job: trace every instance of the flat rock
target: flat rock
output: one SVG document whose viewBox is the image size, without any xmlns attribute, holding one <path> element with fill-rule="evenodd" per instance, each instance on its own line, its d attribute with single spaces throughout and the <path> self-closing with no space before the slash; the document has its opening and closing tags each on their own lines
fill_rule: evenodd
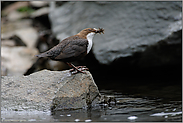
<svg viewBox="0 0 183 123">
<path fill-rule="evenodd" d="M 99 100 L 102 101 L 101 96 L 95 83 L 90 72 L 87 71 L 87 74 L 78 73 L 78 74 L 71 75 L 69 71 L 70 70 L 62 71 L 55 71 L 43 70 L 32 74 L 28 76 L 2 76 L 1 79 L 2 80 L 1 87 L 1 106 L 1 110 L 6 111 L 10 110 L 17 111 L 24 111 L 22 110 L 30 111 L 34 110 L 43 111 L 49 111 L 52 106 L 52 110 L 69 109 L 76 109 L 80 108 L 87 107 L 91 104 L 99 103 Z"/>
<path fill-rule="evenodd" d="M 147 51 L 146 49 L 151 46 L 156 45 L 158 49 L 157 43 L 169 38 L 172 34 L 175 35 L 177 34 L 173 32 L 182 31 L 182 22 L 181 24 L 182 16 L 181 17 L 182 9 L 182 2 L 170 2 L 172 1 L 164 2 L 133 2 L 128 2 L 68 2 L 58 7 L 51 2 L 50 7 L 51 11 L 49 15 L 52 25 L 52 30 L 56 35 L 58 39 L 63 39 L 69 36 L 76 34 L 81 30 L 85 28 L 92 27 L 101 27 L 105 29 L 105 34 L 100 36 L 96 35 L 93 41 L 94 41 L 93 52 L 95 57 L 99 62 L 99 63 L 108 65 L 121 58 L 131 57 L 136 53 L 142 53 Z M 153 65 L 159 61 L 160 55 L 153 60 L 157 61 Z M 179 43 L 180 46 L 182 42 L 178 39 L 173 42 Z M 139 55 L 138 58 L 143 56 Z M 151 51 L 146 54 L 150 53 L 151 56 Z M 165 50 L 164 52 L 169 52 Z M 173 62 L 169 64 L 174 64 Z"/>
<path fill-rule="evenodd" d="M 7 74 L 8 76 L 13 75 L 23 75 L 33 64 L 37 58 L 36 59 L 35 55 L 38 54 L 38 50 L 35 48 L 28 48 L 23 46 L 11 47 L 6 46 L 2 46 L 1 49 L 1 65 L 5 68 L 7 69 Z"/>
</svg>

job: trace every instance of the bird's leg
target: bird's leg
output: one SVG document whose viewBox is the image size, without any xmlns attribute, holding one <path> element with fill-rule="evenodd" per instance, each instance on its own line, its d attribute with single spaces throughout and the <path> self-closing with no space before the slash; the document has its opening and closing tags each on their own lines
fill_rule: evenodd
<svg viewBox="0 0 183 123">
<path fill-rule="evenodd" d="M 90 70 L 85 66 L 77 66 L 78 70 L 80 68 L 83 70 Z"/>
<path fill-rule="evenodd" d="M 70 70 L 70 72 L 74 72 L 72 71 L 76 70 L 78 71 L 73 74 L 75 74 L 79 72 L 84 73 L 87 73 L 82 71 L 83 70 L 79 70 L 79 68 L 82 68 L 86 66 L 82 66 L 76 67 L 71 63 L 66 62 L 66 64 L 67 64 L 74 69 Z M 88 69 L 83 69 L 86 70 Z"/>
<path fill-rule="evenodd" d="M 83 71 L 86 70 L 90 70 L 85 66 L 78 66 L 76 67 L 77 69 L 74 68 L 69 71 L 72 72 L 78 69 L 80 70 L 74 73 L 76 73 L 81 71 L 83 72 L 81 73 L 86 73 L 84 72 Z"/>
</svg>

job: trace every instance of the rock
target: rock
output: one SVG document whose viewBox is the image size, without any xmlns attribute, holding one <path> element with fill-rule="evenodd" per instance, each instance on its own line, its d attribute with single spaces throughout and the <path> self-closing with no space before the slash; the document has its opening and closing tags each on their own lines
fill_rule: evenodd
<svg viewBox="0 0 183 123">
<path fill-rule="evenodd" d="M 28 17 L 28 14 L 26 13 L 22 13 L 15 10 L 16 11 L 14 11 L 7 15 L 8 22 L 9 21 L 14 21 L 18 20 L 22 18 Z"/>
<path fill-rule="evenodd" d="M 63 39 L 67 37 L 75 34 L 81 30 L 87 27 L 103 27 L 105 30 L 105 35 L 95 36 L 94 41 L 93 52 L 95 57 L 99 62 L 101 64 L 110 65 L 115 61 L 121 58 L 125 58 L 130 57 L 137 53 L 142 53 L 147 51 L 146 49 L 153 45 L 155 45 L 159 42 L 166 39 L 176 32 L 182 30 L 181 16 L 182 6 L 182 2 L 171 2 L 166 2 L 89 2 L 68 2 L 59 7 L 55 7 L 53 3 L 50 4 L 51 11 L 49 15 L 52 25 L 52 30 L 56 35 L 58 39 Z M 181 44 L 181 40 L 176 41 L 180 46 Z M 137 61 L 143 55 L 138 55 Z M 153 59 L 158 61 L 160 57 L 155 57 L 158 59 Z M 149 55 L 152 53 L 148 51 Z M 126 63 L 132 63 L 131 61 Z"/>
<path fill-rule="evenodd" d="M 36 47 L 37 42 L 38 38 L 38 34 L 37 30 L 32 27 L 31 28 L 32 20 L 28 19 L 23 19 L 25 20 L 16 21 L 13 23 L 14 22 L 9 22 L 6 24 L 1 24 L 3 25 L 2 28 L 2 35 L 1 39 L 2 39 L 6 40 L 11 39 L 15 40 L 16 44 L 20 45 L 21 46 L 26 46 L 30 48 L 32 48 Z"/>
<path fill-rule="evenodd" d="M 1 46 L 10 46 L 11 47 L 16 45 L 16 42 L 13 40 L 1 40 Z"/>
<path fill-rule="evenodd" d="M 36 59 L 35 55 L 38 54 L 38 50 L 34 48 L 29 48 L 21 46 L 13 47 L 2 46 L 1 49 L 1 65 L 5 68 L 7 69 L 7 74 L 8 76 L 15 75 L 22 75 L 30 68 L 37 58 Z"/>
<path fill-rule="evenodd" d="M 7 76 L 7 68 L 6 67 L 1 65 L 1 76 Z"/>
<path fill-rule="evenodd" d="M 70 74 L 69 70 L 63 71 L 55 71 L 43 70 L 32 74 L 28 76 L 2 76 L 1 79 L 2 80 L 1 87 L 1 106 L 1 110 L 11 110 L 20 111 L 24 110 L 28 111 L 32 110 L 45 111 L 49 111 L 51 106 L 53 110 L 64 109 L 73 109 L 82 108 L 87 106 L 91 104 L 99 103 L 98 99 L 103 99 L 99 97 L 103 97 L 105 96 L 101 96 L 91 74 L 88 72 L 85 74 L 80 73 L 73 75 Z"/>
<path fill-rule="evenodd" d="M 155 44 L 148 47 L 147 47 L 143 53 L 141 53 L 139 58 L 136 62 L 137 66 L 141 66 L 143 68 L 148 68 L 149 66 L 154 67 L 166 66 L 170 65 L 170 66 L 174 65 L 175 66 L 181 66 L 182 64 L 182 45 L 180 45 L 182 41 L 182 30 L 180 30 L 180 31 L 172 33 L 169 37 L 167 37 L 164 39 Z M 177 70 L 178 72 L 178 69 Z"/>
<path fill-rule="evenodd" d="M 33 18 L 40 17 L 38 16 L 48 15 L 49 11 L 49 7 L 46 7 L 39 9 L 32 13 L 31 12 L 31 16 L 29 17 Z M 37 2 L 39 1 L 35 1 L 33 2 Z M 41 2 L 40 0 L 39 2 Z"/>
<path fill-rule="evenodd" d="M 72 76 L 68 78 L 64 78 L 60 81 L 58 82 L 65 83 L 67 84 L 64 84 L 60 87 L 58 89 L 52 103 L 52 109 L 55 110 L 72 109 L 77 109 L 90 107 L 90 105 L 95 105 L 91 103 L 95 102 L 96 104 L 96 98 L 99 102 L 100 96 L 100 95 L 97 87 L 93 80 L 92 76 L 87 71 L 87 75 L 83 74 L 77 74 L 77 76 Z"/>
<path fill-rule="evenodd" d="M 26 28 L 20 29 L 15 31 L 15 36 L 19 37 L 27 46 L 27 47 L 32 48 L 36 47 L 36 43 L 38 38 L 38 32 L 32 27 L 28 27 L 30 28 Z"/>
<path fill-rule="evenodd" d="M 27 46 L 18 36 L 14 35 L 9 38 L 9 39 L 14 41 L 17 47 L 18 46 Z"/>
<path fill-rule="evenodd" d="M 3 12 L 3 15 L 9 14 L 11 12 L 21 7 L 24 7 L 29 5 L 29 2 L 28 1 L 24 2 L 26 1 L 22 2 L 16 2 L 7 6 L 4 10 L 3 8 L 2 14 Z"/>
<path fill-rule="evenodd" d="M 5 39 L 9 38 L 14 35 L 14 31 L 16 30 L 30 27 L 32 24 L 32 20 L 28 19 L 24 19 L 22 20 L 13 22 L 3 23 L 2 24 L 1 30 L 2 28 L 1 32 L 2 30 L 1 34 L 2 32 L 1 36 L 3 36 L 0 38 Z"/>
<path fill-rule="evenodd" d="M 34 7 L 40 7 L 38 8 L 43 7 L 49 4 L 48 3 L 47 1 L 31 1 L 30 4 Z"/>
</svg>

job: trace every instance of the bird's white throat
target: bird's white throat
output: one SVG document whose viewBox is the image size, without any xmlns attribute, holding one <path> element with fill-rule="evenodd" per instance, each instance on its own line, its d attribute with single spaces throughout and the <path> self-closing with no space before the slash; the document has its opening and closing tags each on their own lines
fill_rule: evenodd
<svg viewBox="0 0 183 123">
<path fill-rule="evenodd" d="M 87 35 L 88 44 L 87 51 L 87 55 L 89 53 L 92 47 L 93 42 L 92 41 L 95 34 L 96 33 L 92 32 L 88 34 Z"/>
</svg>

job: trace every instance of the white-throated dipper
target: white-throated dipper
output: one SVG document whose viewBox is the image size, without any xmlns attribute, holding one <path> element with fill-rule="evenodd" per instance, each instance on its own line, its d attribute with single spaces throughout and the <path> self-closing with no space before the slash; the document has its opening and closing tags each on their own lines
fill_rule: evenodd
<svg viewBox="0 0 183 123">
<path fill-rule="evenodd" d="M 103 33 L 104 35 L 104 29 L 102 28 L 97 29 L 95 28 L 87 28 L 81 31 L 77 34 L 69 37 L 61 41 L 60 43 L 49 50 L 45 52 L 35 56 L 40 57 L 47 57 L 53 60 L 58 61 L 62 61 L 69 65 L 69 66 L 73 68 L 73 69 L 69 71 L 71 72 L 75 70 L 77 71 L 75 73 L 79 72 L 84 73 L 85 73 L 84 70 L 88 70 L 89 69 L 84 66 L 77 66 L 79 67 L 74 66 L 71 62 L 75 61 L 83 57 L 88 54 L 92 47 L 92 41 L 95 34 L 99 33 L 99 34 Z M 79 69 L 80 68 L 82 69 Z"/>
</svg>

